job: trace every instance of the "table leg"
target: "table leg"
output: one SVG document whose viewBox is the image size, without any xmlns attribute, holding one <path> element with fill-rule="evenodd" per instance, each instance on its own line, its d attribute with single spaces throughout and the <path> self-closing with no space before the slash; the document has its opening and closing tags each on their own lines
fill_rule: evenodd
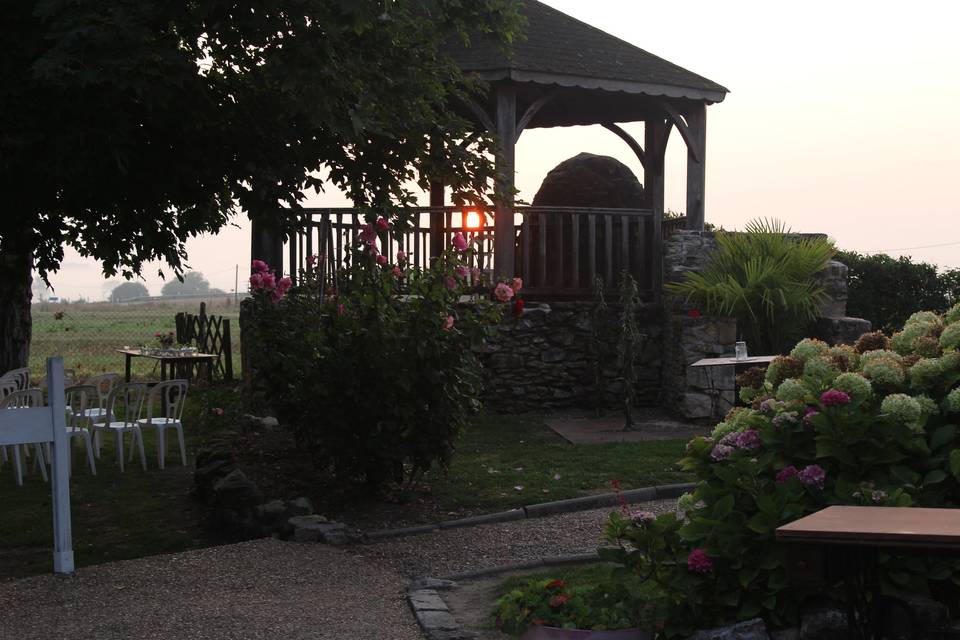
<svg viewBox="0 0 960 640">
<path fill-rule="evenodd" d="M 125 354 L 125 382 L 130 384 L 131 380 L 131 362 L 132 358 L 131 354 Z"/>
<path fill-rule="evenodd" d="M 166 364 L 167 364 L 164 360 L 160 360 L 160 374 L 161 382 L 162 382 L 166 380 Z"/>
</svg>

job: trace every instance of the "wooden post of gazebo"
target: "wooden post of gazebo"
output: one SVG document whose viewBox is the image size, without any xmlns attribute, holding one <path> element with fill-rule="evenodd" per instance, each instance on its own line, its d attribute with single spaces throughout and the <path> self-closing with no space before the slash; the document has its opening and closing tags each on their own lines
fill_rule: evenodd
<svg viewBox="0 0 960 640">
<path fill-rule="evenodd" d="M 514 218 L 515 148 L 517 133 L 517 106 L 516 87 L 511 83 L 505 83 L 496 87 L 496 131 L 500 146 L 497 162 L 497 176 L 495 194 L 494 246 L 495 258 L 495 276 L 499 278 L 508 278 L 515 275 L 515 243 Z"/>
</svg>

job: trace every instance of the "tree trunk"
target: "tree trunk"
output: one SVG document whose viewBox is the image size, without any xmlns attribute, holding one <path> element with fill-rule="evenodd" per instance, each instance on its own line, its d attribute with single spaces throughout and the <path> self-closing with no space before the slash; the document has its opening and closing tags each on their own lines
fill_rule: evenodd
<svg viewBox="0 0 960 640">
<path fill-rule="evenodd" d="M 32 263 L 30 254 L 20 254 L 2 253 L 0 257 L 0 374 L 9 370 L 27 366 L 32 331 L 31 310 L 32 286 Z"/>
</svg>

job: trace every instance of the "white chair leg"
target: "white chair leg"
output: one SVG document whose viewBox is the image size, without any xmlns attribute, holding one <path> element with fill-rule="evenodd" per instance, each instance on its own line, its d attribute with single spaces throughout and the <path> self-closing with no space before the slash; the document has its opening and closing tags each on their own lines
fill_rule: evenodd
<svg viewBox="0 0 960 640">
<path fill-rule="evenodd" d="M 133 430 L 134 437 L 138 446 L 143 470 L 146 471 L 147 467 L 144 448 L 143 438 L 141 430 L 138 428 Z"/>
<path fill-rule="evenodd" d="M 2 468 L 3 464 L 8 461 L 7 447 L 3 445 L 0 449 L 0 468 Z"/>
<path fill-rule="evenodd" d="M 20 451 L 20 445 L 14 445 L 12 450 L 14 471 L 17 486 L 23 486 L 23 472 Z"/>
<path fill-rule="evenodd" d="M 45 482 L 49 482 L 49 478 L 47 472 L 45 459 L 42 445 L 38 443 L 35 445 L 36 457 L 35 462 L 39 467 L 42 478 Z"/>
<path fill-rule="evenodd" d="M 91 436 L 89 432 L 84 432 L 82 436 L 84 441 L 89 467 L 92 475 L 96 475 L 96 468 L 94 456 L 94 450 Z"/>
<path fill-rule="evenodd" d="M 183 466 L 187 466 L 187 460 L 186 453 L 184 436 L 183 432 L 182 425 L 178 424 L 176 427 L 178 438 L 181 456 L 181 461 Z"/>
<path fill-rule="evenodd" d="M 121 473 L 125 472 L 124 471 L 123 436 L 123 431 L 118 429 L 115 431 L 116 435 L 116 439 L 117 459 L 119 468 Z"/>
<path fill-rule="evenodd" d="M 165 434 L 165 429 L 161 426 L 156 427 L 157 441 L 158 465 L 160 470 L 165 469 L 165 455 L 166 451 Z"/>
</svg>

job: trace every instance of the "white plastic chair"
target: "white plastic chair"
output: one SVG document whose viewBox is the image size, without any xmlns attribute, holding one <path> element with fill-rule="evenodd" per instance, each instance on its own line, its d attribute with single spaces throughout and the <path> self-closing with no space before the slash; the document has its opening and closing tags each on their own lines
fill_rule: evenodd
<svg viewBox="0 0 960 640">
<path fill-rule="evenodd" d="M 91 422 L 109 422 L 114 420 L 114 415 L 107 413 L 107 400 L 110 394 L 121 379 L 120 374 L 114 373 L 106 373 L 99 375 L 93 376 L 82 383 L 85 385 L 90 385 L 96 387 L 97 391 L 97 402 L 84 411 L 84 417 L 88 418 Z M 97 439 L 98 435 L 94 432 L 95 450 L 98 459 L 100 456 L 101 445 Z"/>
<path fill-rule="evenodd" d="M 17 382 L 15 378 L 4 375 L 0 377 L 0 399 L 7 397 L 10 394 L 18 390 Z M 8 446 L 0 446 L 0 468 L 13 454 L 8 454 Z M 19 468 L 20 462 L 19 454 L 13 457 L 16 468 Z"/>
<path fill-rule="evenodd" d="M 90 429 L 93 420 L 83 414 L 92 404 L 98 401 L 98 389 L 92 385 L 75 385 L 65 388 L 66 427 L 70 438 L 71 452 L 73 439 L 79 437 L 83 439 L 85 445 L 89 467 L 92 474 L 96 476 L 96 467 L 94 457 L 94 451 Z M 72 454 L 70 460 L 72 474 Z"/>
<path fill-rule="evenodd" d="M 177 433 L 182 465 L 187 466 L 187 461 L 183 429 L 181 419 L 188 387 L 188 381 L 181 379 L 158 383 L 151 391 L 148 398 L 147 418 L 138 422 L 142 428 L 153 427 L 157 432 L 158 465 L 161 470 L 165 468 L 166 444 L 164 432 L 168 429 L 174 429 Z M 132 460 L 132 449 L 130 455 Z"/>
<path fill-rule="evenodd" d="M 25 389 L 12 392 L 0 399 L 0 410 L 15 410 L 43 406 L 43 400 L 42 393 L 37 389 Z M 11 445 L 15 477 L 18 486 L 22 486 L 23 478 L 22 459 L 20 453 L 20 445 Z M 38 466 L 42 477 L 45 482 L 49 480 L 47 473 L 44 452 L 41 443 L 35 443 L 35 465 Z"/>
<path fill-rule="evenodd" d="M 141 417 L 147 386 L 142 383 L 126 383 L 115 387 L 110 393 L 106 401 L 105 414 L 102 418 L 94 420 L 91 429 L 96 449 L 100 447 L 99 432 L 113 431 L 116 438 L 117 459 L 120 471 L 124 472 L 124 436 L 127 432 L 132 434 L 131 448 L 136 445 L 139 451 L 142 465 L 146 471 L 146 462 L 142 434 L 139 424 Z"/>
<path fill-rule="evenodd" d="M 30 374 L 28 368 L 18 368 L 6 372 L 2 377 L 14 379 L 16 381 L 18 390 L 23 390 L 29 388 L 30 382 Z"/>
</svg>

